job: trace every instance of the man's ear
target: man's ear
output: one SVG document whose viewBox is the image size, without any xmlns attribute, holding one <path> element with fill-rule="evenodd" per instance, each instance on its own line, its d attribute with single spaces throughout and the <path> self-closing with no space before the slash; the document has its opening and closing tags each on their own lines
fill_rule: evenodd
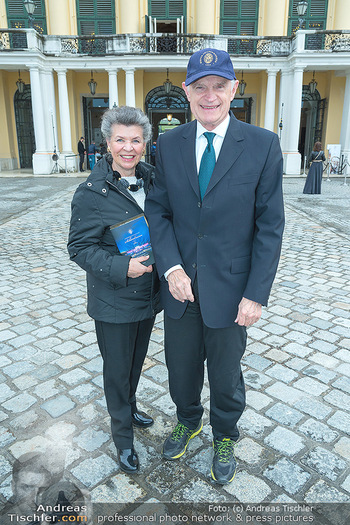
<svg viewBox="0 0 350 525">
<path fill-rule="evenodd" d="M 231 93 L 231 98 L 232 96 L 231 101 L 232 101 L 234 97 L 238 87 L 239 83 L 239 82 L 240 81 L 236 80 L 233 86 Z"/>
<path fill-rule="evenodd" d="M 190 97 L 189 90 L 188 86 L 185 85 L 185 82 L 183 82 L 182 85 L 182 87 L 185 92 L 187 98 L 190 103 Z"/>
</svg>

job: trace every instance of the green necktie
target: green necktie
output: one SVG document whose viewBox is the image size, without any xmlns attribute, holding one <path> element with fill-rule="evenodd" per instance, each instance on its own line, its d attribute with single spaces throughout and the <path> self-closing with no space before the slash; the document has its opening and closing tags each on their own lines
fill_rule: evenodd
<svg viewBox="0 0 350 525">
<path fill-rule="evenodd" d="M 206 147 L 202 156 L 199 171 L 199 184 L 201 197 L 202 201 L 208 185 L 215 166 L 216 160 L 215 152 L 213 144 L 213 140 L 215 136 L 215 133 L 210 132 L 206 132 L 203 134 L 206 138 L 208 143 Z"/>
</svg>

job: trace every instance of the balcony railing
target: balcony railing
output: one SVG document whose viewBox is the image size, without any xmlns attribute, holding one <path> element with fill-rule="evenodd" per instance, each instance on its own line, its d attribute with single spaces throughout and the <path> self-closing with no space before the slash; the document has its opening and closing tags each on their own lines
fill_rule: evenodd
<svg viewBox="0 0 350 525">
<path fill-rule="evenodd" d="M 226 50 L 233 55 L 243 55 L 257 57 L 276 57 L 287 56 L 294 52 L 322 51 L 333 52 L 350 52 L 350 31 L 326 31 L 310 30 L 298 31 L 294 37 L 231 36 L 221 35 L 149 33 L 139 34 L 71 36 L 40 35 L 32 29 L 0 29 L 0 51 L 37 50 L 48 56 L 103 56 L 133 54 L 191 54 L 196 51 L 208 47 Z"/>
</svg>

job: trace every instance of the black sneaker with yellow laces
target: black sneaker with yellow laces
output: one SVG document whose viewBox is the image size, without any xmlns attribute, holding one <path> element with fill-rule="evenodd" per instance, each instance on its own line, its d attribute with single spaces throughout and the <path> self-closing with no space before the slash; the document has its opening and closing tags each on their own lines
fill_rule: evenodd
<svg viewBox="0 0 350 525">
<path fill-rule="evenodd" d="M 162 454 L 164 459 L 171 460 L 175 460 L 181 457 L 185 452 L 188 444 L 190 440 L 201 432 L 203 425 L 201 420 L 196 429 L 191 429 L 179 422 L 177 424 L 175 428 L 171 434 L 167 438 L 164 443 L 163 448 Z"/>
<path fill-rule="evenodd" d="M 213 440 L 214 456 L 211 471 L 212 477 L 215 482 L 223 485 L 229 483 L 234 479 L 236 471 L 236 461 L 234 451 L 235 441 L 229 438 L 219 438 Z"/>
</svg>

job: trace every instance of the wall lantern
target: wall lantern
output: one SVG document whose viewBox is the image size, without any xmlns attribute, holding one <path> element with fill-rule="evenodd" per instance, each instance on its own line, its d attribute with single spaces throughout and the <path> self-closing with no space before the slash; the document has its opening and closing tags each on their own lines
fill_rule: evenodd
<svg viewBox="0 0 350 525">
<path fill-rule="evenodd" d="M 238 87 L 240 96 L 243 96 L 245 92 L 246 86 L 247 85 L 243 78 L 243 70 L 242 72 L 242 78 L 239 82 L 239 86 Z"/>
<path fill-rule="evenodd" d="M 25 84 L 20 77 L 20 71 L 19 69 L 18 74 L 19 77 L 16 83 L 17 88 L 19 93 L 22 94 L 24 91 Z"/>
<path fill-rule="evenodd" d="M 303 25 L 305 20 L 304 17 L 305 14 L 308 6 L 308 1 L 306 0 L 300 0 L 302 1 L 298 1 L 297 6 L 296 4 L 297 11 L 299 18 L 299 25 L 301 29 Z"/>
<path fill-rule="evenodd" d="M 91 95 L 94 96 L 96 92 L 97 83 L 93 78 L 93 71 L 91 71 L 91 78 L 89 82 L 88 83 L 90 90 Z"/>
<path fill-rule="evenodd" d="M 168 95 L 169 95 L 172 88 L 172 83 L 169 79 L 169 69 L 167 69 L 167 78 L 163 84 L 164 90 L 167 96 Z"/>
<path fill-rule="evenodd" d="M 310 94 L 314 94 L 316 90 L 317 84 L 316 80 L 315 79 L 315 71 L 313 71 L 313 77 L 311 81 L 309 83 L 309 88 Z"/>
<path fill-rule="evenodd" d="M 172 120 L 173 115 L 170 113 L 168 114 L 167 115 L 167 119 L 170 123 Z"/>
<path fill-rule="evenodd" d="M 29 21 L 29 24 L 31 28 L 33 27 L 33 23 L 34 19 L 33 14 L 36 8 L 34 0 L 24 0 L 23 3 L 24 6 L 27 12 Z"/>
</svg>

